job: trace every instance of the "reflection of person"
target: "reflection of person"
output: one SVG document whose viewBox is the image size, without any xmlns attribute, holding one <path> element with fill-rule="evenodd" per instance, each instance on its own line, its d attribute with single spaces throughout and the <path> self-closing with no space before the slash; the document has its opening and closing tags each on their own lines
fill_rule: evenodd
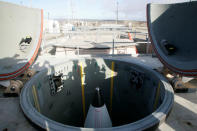
<svg viewBox="0 0 197 131">
<path fill-rule="evenodd" d="M 32 40 L 32 37 L 30 36 L 26 36 L 25 40 L 23 37 L 20 43 L 20 45 L 23 43 L 28 43 L 29 45 Z"/>
<path fill-rule="evenodd" d="M 98 64 L 97 60 L 95 59 L 88 59 L 84 62 L 86 62 L 86 67 L 84 69 L 84 73 L 86 74 L 85 79 L 86 87 L 93 87 L 91 86 L 95 87 L 100 86 L 105 78 L 105 72 L 101 71 L 101 69 L 104 70 L 105 70 L 105 66 L 104 69 L 101 68 Z M 95 79 L 92 79 L 93 78 Z"/>
</svg>

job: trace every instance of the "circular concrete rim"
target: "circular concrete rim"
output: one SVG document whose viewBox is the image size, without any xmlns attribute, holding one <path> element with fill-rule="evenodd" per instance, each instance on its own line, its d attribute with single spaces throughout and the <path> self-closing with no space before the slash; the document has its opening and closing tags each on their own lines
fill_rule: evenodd
<svg viewBox="0 0 197 131">
<path fill-rule="evenodd" d="M 35 80 L 38 75 L 43 72 L 47 72 L 47 68 L 41 71 L 32 78 L 32 80 L 27 82 L 21 92 L 20 97 L 20 105 L 24 113 L 27 117 L 29 119 L 34 123 L 42 128 L 52 130 L 63 130 L 68 129 L 71 131 L 78 131 L 76 130 L 85 131 L 105 131 L 114 130 L 121 131 L 136 130 L 142 130 L 153 127 L 154 125 L 158 125 L 161 124 L 169 113 L 173 105 L 174 101 L 174 92 L 171 86 L 164 77 L 149 67 L 139 62 L 135 62 L 127 60 L 111 58 L 104 58 L 102 59 L 126 62 L 142 67 L 146 70 L 148 70 L 156 75 L 160 80 L 163 84 L 165 89 L 165 96 L 163 101 L 159 108 L 149 115 L 140 120 L 137 121 L 132 123 L 110 128 L 99 128 L 97 129 L 93 128 L 89 128 L 77 127 L 66 125 L 63 124 L 50 119 L 39 113 L 32 105 L 27 94 L 29 93 L 27 93 L 31 86 L 34 83 L 31 81 Z M 86 59 L 90 59 L 92 58 L 88 58 Z M 73 59 L 73 60 L 77 60 L 76 59 Z M 77 59 L 78 60 L 80 60 L 81 59 Z"/>
</svg>

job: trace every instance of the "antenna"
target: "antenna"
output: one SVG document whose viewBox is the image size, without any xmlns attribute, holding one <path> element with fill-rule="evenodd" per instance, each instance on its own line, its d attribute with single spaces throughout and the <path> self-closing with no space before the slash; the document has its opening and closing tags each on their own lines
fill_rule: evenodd
<svg viewBox="0 0 197 131">
<path fill-rule="evenodd" d="M 117 0 L 117 4 L 116 2 L 117 6 L 116 15 L 116 24 L 118 24 L 118 12 L 119 14 L 118 10 L 119 12 L 118 7 L 119 4 Z"/>
<path fill-rule="evenodd" d="M 71 10 L 71 17 L 73 23 L 73 17 L 74 13 L 73 8 L 73 4 L 72 0 L 70 1 L 71 3 L 70 2 Z"/>
<path fill-rule="evenodd" d="M 50 17 L 50 13 L 48 11 L 48 21 Z"/>
<path fill-rule="evenodd" d="M 20 4 L 23 5 L 23 1 L 20 1 Z"/>
<path fill-rule="evenodd" d="M 29 0 L 30 4 L 30 7 L 32 7 L 32 0 Z"/>
</svg>

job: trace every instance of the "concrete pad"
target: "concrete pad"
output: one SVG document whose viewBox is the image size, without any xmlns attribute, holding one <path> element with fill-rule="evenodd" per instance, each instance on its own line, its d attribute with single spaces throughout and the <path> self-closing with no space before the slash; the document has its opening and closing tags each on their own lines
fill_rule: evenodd
<svg viewBox="0 0 197 131">
<path fill-rule="evenodd" d="M 19 97 L 15 97 L 17 98 L 0 98 L 0 113 L 1 111 L 0 120 L 0 130 L 8 129 L 8 131 L 34 131 L 36 130 L 27 120 L 24 116 L 19 104 Z"/>
<path fill-rule="evenodd" d="M 182 131 L 192 131 L 197 130 L 197 88 L 195 89 L 191 89 L 194 91 L 187 93 L 179 93 L 175 94 L 175 102 L 171 113 L 166 122 L 159 127 L 158 131 L 160 130 L 163 131 L 171 131 L 175 130 Z"/>
<path fill-rule="evenodd" d="M 183 93 L 175 94 L 175 102 L 171 112 L 166 122 L 161 125 L 160 126 L 157 130 L 158 131 L 176 131 L 174 130 L 181 131 L 192 131 L 197 130 L 197 89 L 194 89 L 196 90 L 189 93 Z M 35 128 L 34 128 L 25 118 L 19 105 L 19 98 L 17 97 L 15 98 L 0 98 L 0 113 L 1 111 L 0 120 L 0 130 L 6 128 L 9 130 L 24 131 L 28 130 L 33 131 L 39 130 Z"/>
</svg>

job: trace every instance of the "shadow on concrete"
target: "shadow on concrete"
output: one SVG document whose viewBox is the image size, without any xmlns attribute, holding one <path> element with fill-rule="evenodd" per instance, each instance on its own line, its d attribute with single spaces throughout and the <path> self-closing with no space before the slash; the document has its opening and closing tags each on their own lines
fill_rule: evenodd
<svg viewBox="0 0 197 131">
<path fill-rule="evenodd" d="M 197 113 L 190 110 L 189 108 L 193 108 L 191 107 L 186 107 L 186 105 L 181 105 L 175 101 L 170 115 L 165 123 L 171 128 L 175 130 L 183 131 L 188 130 L 188 131 L 190 130 L 192 131 L 197 130 Z M 162 130 L 162 128 L 167 129 L 166 127 L 161 125 L 160 129 Z"/>
<path fill-rule="evenodd" d="M 1 70 L 6 69 L 6 70 L 9 70 L 10 69 L 10 70 L 17 70 L 16 65 L 17 65 L 17 63 L 20 63 L 20 65 L 25 65 L 28 62 L 27 59 L 22 59 L 20 58 L 20 59 L 18 58 L 19 56 L 18 54 L 15 54 L 13 57 L 5 57 L 5 58 L 0 59 L 0 66 L 1 66 Z M 27 62 L 22 62 L 26 60 Z M 8 73 L 10 73 L 9 71 Z M 0 74 L 2 74 L 1 72 Z"/>
</svg>

